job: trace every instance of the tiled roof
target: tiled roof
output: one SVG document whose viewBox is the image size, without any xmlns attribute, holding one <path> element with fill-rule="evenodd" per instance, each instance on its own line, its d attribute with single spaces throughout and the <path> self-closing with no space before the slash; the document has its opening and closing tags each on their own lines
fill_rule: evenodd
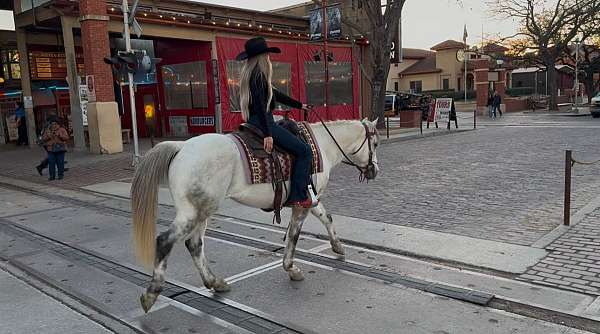
<svg viewBox="0 0 600 334">
<path fill-rule="evenodd" d="M 431 46 L 431 50 L 438 51 L 442 50 L 455 49 L 461 49 L 465 48 L 465 44 L 464 43 L 452 40 L 447 40 L 445 41 L 440 43 L 432 47 Z"/>
<path fill-rule="evenodd" d="M 493 52 L 504 52 L 508 51 L 508 48 L 505 47 L 495 43 L 491 43 L 486 45 L 482 48 L 482 50 L 484 53 Z"/>
<path fill-rule="evenodd" d="M 417 62 L 400 73 L 402 75 L 420 74 L 433 73 L 441 72 L 442 70 L 436 67 L 436 57 L 435 53 L 431 53 L 431 54 Z"/>
<path fill-rule="evenodd" d="M 408 59 L 422 59 L 435 53 L 433 52 L 428 50 L 409 48 L 403 48 L 403 58 Z"/>
</svg>

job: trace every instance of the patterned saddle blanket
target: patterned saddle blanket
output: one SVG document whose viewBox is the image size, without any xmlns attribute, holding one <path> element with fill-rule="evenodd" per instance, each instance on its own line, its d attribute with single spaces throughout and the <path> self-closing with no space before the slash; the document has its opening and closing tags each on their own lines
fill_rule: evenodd
<svg viewBox="0 0 600 334">
<path fill-rule="evenodd" d="M 266 153 L 263 147 L 263 141 L 264 135 L 261 130 L 249 124 L 245 123 L 240 126 L 239 131 L 230 134 L 233 138 L 240 152 L 240 155 L 245 166 L 246 178 L 249 184 L 275 183 L 282 180 L 286 181 L 290 179 L 293 162 L 293 156 L 281 148 L 275 145 L 273 155 Z M 323 171 L 322 158 L 318 145 L 308 122 L 297 122 L 290 120 L 282 120 L 276 123 L 285 128 L 310 146 L 312 151 L 313 159 L 311 166 L 311 174 L 319 173 Z"/>
</svg>

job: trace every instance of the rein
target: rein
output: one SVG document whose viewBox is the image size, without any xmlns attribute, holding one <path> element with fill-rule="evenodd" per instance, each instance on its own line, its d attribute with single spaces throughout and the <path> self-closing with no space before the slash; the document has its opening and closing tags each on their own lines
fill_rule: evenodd
<svg viewBox="0 0 600 334">
<path fill-rule="evenodd" d="M 313 112 L 316 116 L 334 142 L 338 149 L 346 160 L 341 163 L 355 167 L 360 172 L 359 181 L 360 182 L 367 180 L 366 174 L 370 166 L 374 165 L 372 159 L 373 153 L 371 147 L 371 142 L 370 131 L 367 125 L 363 123 L 366 131 L 366 136 L 359 148 L 350 155 L 356 155 L 364 146 L 368 141 L 369 155 L 369 161 L 366 167 L 362 167 L 353 162 L 346 154 L 337 141 L 323 120 L 317 112 L 313 110 Z"/>
</svg>

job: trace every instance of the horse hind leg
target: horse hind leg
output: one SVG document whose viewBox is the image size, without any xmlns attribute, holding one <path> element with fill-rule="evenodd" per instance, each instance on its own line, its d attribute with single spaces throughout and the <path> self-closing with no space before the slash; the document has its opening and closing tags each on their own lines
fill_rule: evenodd
<svg viewBox="0 0 600 334">
<path fill-rule="evenodd" d="M 149 286 L 144 294 L 140 298 L 141 304 L 146 314 L 154 304 L 160 293 L 165 280 L 164 276 L 166 271 L 168 257 L 175 243 L 182 239 L 191 233 L 194 227 L 194 220 L 188 219 L 180 219 L 176 218 L 174 222 L 168 230 L 160 234 L 156 240 L 156 251 L 153 275 Z"/>
<path fill-rule="evenodd" d="M 288 272 L 290 279 L 294 281 L 300 281 L 304 279 L 304 277 L 301 271 L 293 262 L 295 251 L 302 226 L 308 214 L 309 209 L 299 208 L 293 208 L 292 213 L 292 218 L 290 222 L 290 226 L 288 227 L 287 244 L 285 250 L 283 262 L 284 270 Z"/>
<path fill-rule="evenodd" d="M 196 228 L 185 242 L 186 247 L 190 253 L 195 264 L 199 272 L 204 285 L 207 289 L 213 289 L 217 292 L 226 292 L 230 290 L 230 286 L 226 283 L 224 279 L 220 277 L 216 277 L 209 268 L 207 260 L 204 253 L 204 239 L 205 231 L 209 220 L 204 220 Z"/>
<path fill-rule="evenodd" d="M 311 213 L 320 220 L 325 227 L 328 233 L 332 251 L 340 255 L 344 255 L 345 253 L 343 246 L 336 234 L 335 229 L 333 225 L 333 219 L 331 215 L 327 213 L 322 203 L 319 203 L 317 206 L 311 209 Z"/>
</svg>

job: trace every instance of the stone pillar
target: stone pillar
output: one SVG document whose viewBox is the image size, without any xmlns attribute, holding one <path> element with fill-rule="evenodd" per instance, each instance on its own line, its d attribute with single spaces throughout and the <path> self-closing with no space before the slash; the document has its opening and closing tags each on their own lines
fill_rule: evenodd
<svg viewBox="0 0 600 334">
<path fill-rule="evenodd" d="M 95 153 L 117 153 L 123 151 L 122 136 L 117 104 L 114 97 L 112 70 L 110 66 L 104 62 L 104 57 L 110 56 L 110 51 L 108 31 L 108 24 L 109 18 L 106 14 L 106 1 L 92 0 L 81 0 L 79 4 L 83 50 L 85 61 L 85 71 L 88 76 L 93 74 L 97 101 L 88 103 L 88 129 L 90 144 L 90 152 Z"/>
<path fill-rule="evenodd" d="M 69 85 L 70 107 L 71 118 L 73 130 L 75 150 L 85 150 L 86 146 L 84 132 L 84 126 L 82 113 L 79 96 L 79 85 L 76 60 L 76 54 L 74 45 L 73 28 L 75 19 L 71 17 L 61 16 L 61 23 L 63 36 L 65 56 L 67 69 L 67 80 Z"/>
<path fill-rule="evenodd" d="M 487 104 L 489 85 L 488 78 L 489 64 L 487 59 L 478 59 L 474 61 L 475 64 L 474 75 L 476 94 L 477 108 L 478 114 L 483 115 L 487 113 Z"/>
<path fill-rule="evenodd" d="M 32 93 L 30 72 L 28 51 L 27 44 L 27 36 L 26 31 L 22 28 L 16 28 L 17 45 L 19 56 L 19 63 L 21 71 L 21 82 L 23 102 L 27 99 L 32 97 Z M 32 148 L 36 148 L 37 139 L 35 118 L 32 104 L 31 106 L 25 105 L 27 127 L 29 147 Z"/>
<path fill-rule="evenodd" d="M 505 98 L 506 94 L 506 69 L 502 68 L 498 69 L 497 68 L 499 80 L 495 85 L 495 89 L 501 97 L 503 99 Z"/>
</svg>

